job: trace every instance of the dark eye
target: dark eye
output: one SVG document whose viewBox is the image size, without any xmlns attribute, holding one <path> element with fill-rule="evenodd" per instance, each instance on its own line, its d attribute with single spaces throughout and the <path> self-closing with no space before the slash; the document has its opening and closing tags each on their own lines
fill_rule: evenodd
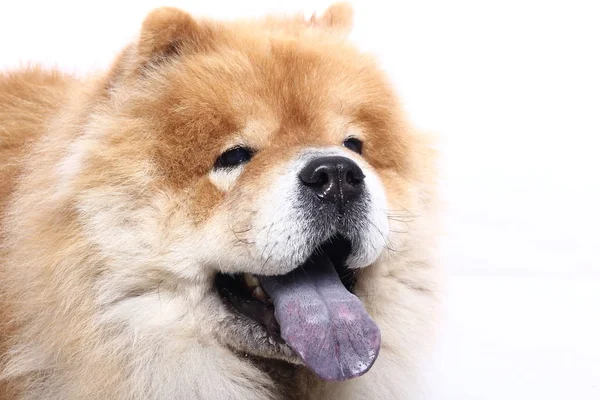
<svg viewBox="0 0 600 400">
<path fill-rule="evenodd" d="M 252 158 L 253 154 L 253 150 L 243 147 L 236 147 L 226 151 L 220 155 L 215 164 L 215 168 L 232 168 L 247 162 Z"/>
<path fill-rule="evenodd" d="M 343 146 L 354 152 L 359 153 L 357 154 L 362 154 L 362 150 L 363 144 L 361 140 L 354 138 L 348 138 L 343 142 Z"/>
</svg>

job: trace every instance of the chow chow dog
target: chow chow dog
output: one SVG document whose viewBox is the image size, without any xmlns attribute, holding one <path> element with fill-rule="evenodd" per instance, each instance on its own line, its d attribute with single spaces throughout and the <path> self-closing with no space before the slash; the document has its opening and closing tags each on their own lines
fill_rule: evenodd
<svg viewBox="0 0 600 400">
<path fill-rule="evenodd" d="M 357 50 L 347 39 L 353 12 L 347 4 L 335 4 L 318 17 L 287 16 L 224 22 L 195 18 L 178 9 L 162 8 L 149 13 L 135 42 L 122 51 L 107 72 L 83 79 L 33 67 L 0 75 L 0 211 L 1 215 L 0 292 L 0 398 L 5 399 L 212 399 L 413 399 L 422 392 L 422 367 L 435 324 L 437 290 L 434 248 L 436 210 L 434 154 L 429 138 L 409 127 L 389 82 L 372 57 Z"/>
</svg>

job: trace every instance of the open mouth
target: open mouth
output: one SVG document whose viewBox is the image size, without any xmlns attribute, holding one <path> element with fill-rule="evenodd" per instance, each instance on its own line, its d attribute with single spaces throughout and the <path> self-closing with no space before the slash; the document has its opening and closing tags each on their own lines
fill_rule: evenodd
<svg viewBox="0 0 600 400">
<path fill-rule="evenodd" d="M 218 274 L 216 278 L 216 286 L 222 296 L 240 313 L 264 326 L 271 337 L 277 342 L 284 343 L 280 336 L 280 328 L 275 318 L 273 301 L 264 290 L 258 277 L 248 273 L 231 275 L 227 274 Z M 340 279 L 346 289 L 351 293 L 355 282 L 355 271 L 348 269 L 345 263 L 351 251 L 350 241 L 340 236 L 335 236 L 316 249 L 309 259 L 318 254 L 325 254 L 331 260 Z"/>
<path fill-rule="evenodd" d="M 264 326 L 268 335 L 277 342 L 289 345 L 311 370 L 324 380 L 343 380 L 362 375 L 371 367 L 377 356 L 380 344 L 380 334 L 378 328 L 365 310 L 360 300 L 351 293 L 355 282 L 355 272 L 346 267 L 346 261 L 351 251 L 351 242 L 341 236 L 335 236 L 317 248 L 303 264 L 286 275 L 276 276 L 255 276 L 247 273 L 234 275 L 218 274 L 215 283 L 220 294 L 237 312 Z"/>
</svg>

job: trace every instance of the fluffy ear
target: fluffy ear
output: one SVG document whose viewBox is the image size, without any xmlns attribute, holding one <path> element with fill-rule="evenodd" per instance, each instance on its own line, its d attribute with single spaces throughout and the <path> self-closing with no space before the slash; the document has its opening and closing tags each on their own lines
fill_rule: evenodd
<svg viewBox="0 0 600 400">
<path fill-rule="evenodd" d="M 214 41 L 214 28 L 209 21 L 198 22 L 189 14 L 176 8 L 164 7 L 152 11 L 143 22 L 138 45 L 138 56 L 145 62 L 158 61 L 172 56 L 176 56 L 188 49 L 200 50 L 207 49 Z"/>
<path fill-rule="evenodd" d="M 310 21 L 311 25 L 323 28 L 339 32 L 347 35 L 352 29 L 353 23 L 353 11 L 352 6 L 348 3 L 343 2 L 341 3 L 336 3 L 332 5 L 319 17 L 313 15 Z"/>
<path fill-rule="evenodd" d="M 126 47 L 116 59 L 106 77 L 105 88 L 110 89 L 117 86 L 122 81 L 132 77 L 137 78 L 148 66 L 162 62 L 172 57 L 176 57 L 187 52 L 207 51 L 214 47 L 218 29 L 218 25 L 214 22 L 206 20 L 197 22 L 190 14 L 175 8 L 165 7 L 156 9 L 149 13 L 143 22 L 138 41 Z"/>
</svg>

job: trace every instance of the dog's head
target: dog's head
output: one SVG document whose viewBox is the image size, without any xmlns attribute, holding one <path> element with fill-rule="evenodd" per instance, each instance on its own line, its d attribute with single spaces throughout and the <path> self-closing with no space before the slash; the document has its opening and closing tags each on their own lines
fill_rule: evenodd
<svg viewBox="0 0 600 400">
<path fill-rule="evenodd" d="M 76 185 L 85 233 L 101 254 L 105 267 L 98 273 L 97 300 L 102 306 L 104 322 L 165 330 L 170 334 L 196 336 L 236 352 L 306 364 L 324 379 L 344 379 L 365 373 L 376 358 L 380 339 L 377 327 L 352 292 L 361 286 L 361 272 L 379 259 L 390 256 L 401 237 L 390 232 L 389 210 L 399 210 L 401 193 L 409 187 L 411 164 L 411 134 L 404 123 L 394 93 L 374 61 L 345 41 L 352 14 L 346 5 L 336 5 L 319 18 L 292 18 L 230 23 L 197 20 L 182 11 L 161 8 L 147 17 L 138 41 L 124 51 L 103 83 L 82 136 L 76 141 L 60 168 L 65 185 Z"/>
</svg>

